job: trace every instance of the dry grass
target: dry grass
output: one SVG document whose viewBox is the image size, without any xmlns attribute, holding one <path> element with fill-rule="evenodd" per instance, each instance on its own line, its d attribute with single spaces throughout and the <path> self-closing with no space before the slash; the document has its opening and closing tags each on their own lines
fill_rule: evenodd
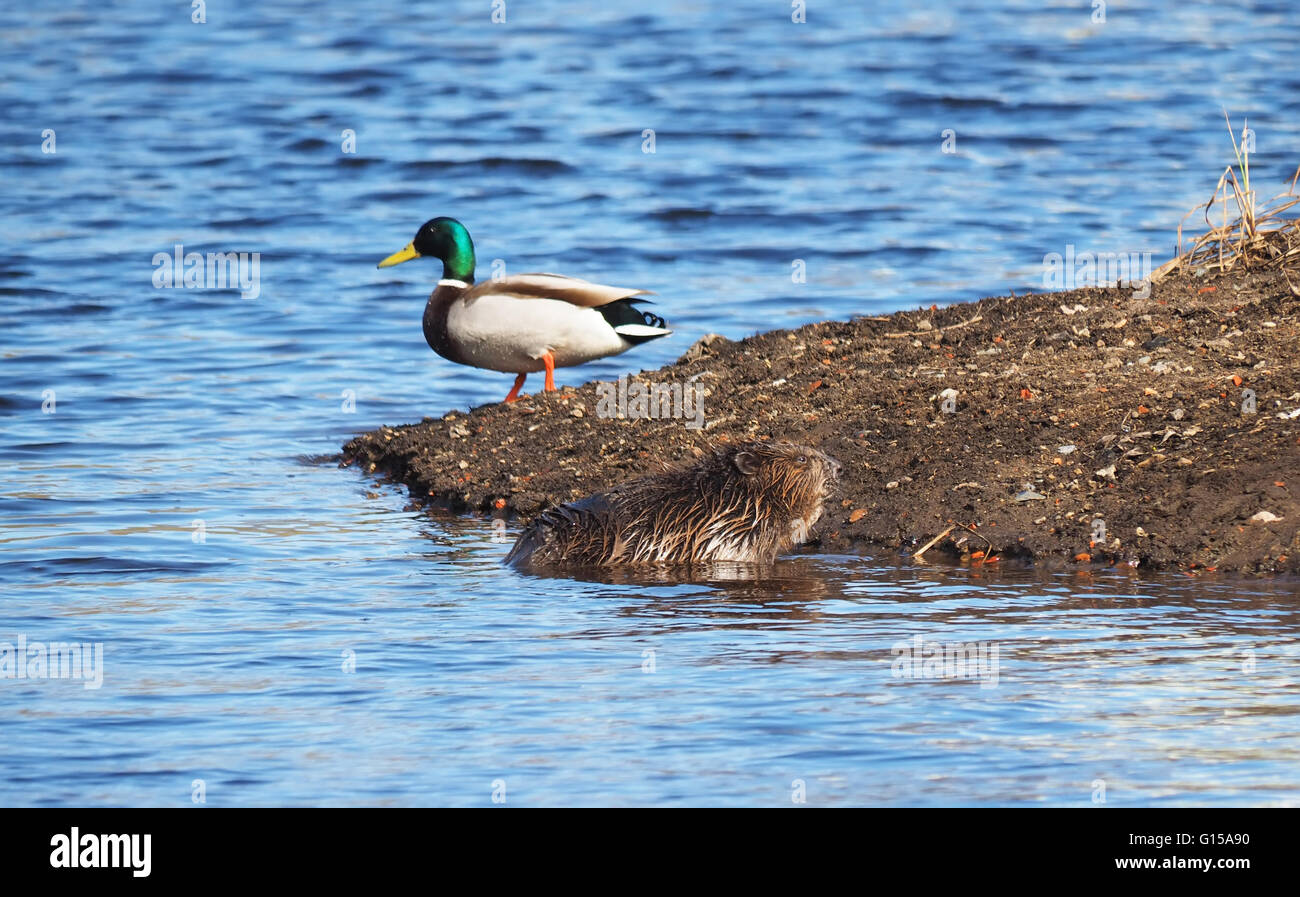
<svg viewBox="0 0 1300 897">
<path fill-rule="evenodd" d="M 1283 272 L 1294 293 L 1300 297 L 1300 289 L 1291 279 L 1291 273 L 1300 274 L 1300 218 L 1285 215 L 1300 202 L 1296 189 L 1300 174 L 1299 166 L 1287 190 L 1261 204 L 1250 185 L 1249 150 L 1245 142 L 1239 147 L 1225 110 L 1225 117 L 1237 160 L 1237 167 L 1228 166 L 1220 177 L 1213 194 L 1205 204 L 1189 211 L 1178 227 L 1178 255 L 1152 273 L 1151 280 L 1157 282 L 1175 272 L 1201 269 L 1210 273 L 1222 273 L 1240 269 L 1278 269 Z M 1203 212 L 1207 228 L 1183 251 L 1184 228 L 1187 219 L 1198 212 Z"/>
</svg>

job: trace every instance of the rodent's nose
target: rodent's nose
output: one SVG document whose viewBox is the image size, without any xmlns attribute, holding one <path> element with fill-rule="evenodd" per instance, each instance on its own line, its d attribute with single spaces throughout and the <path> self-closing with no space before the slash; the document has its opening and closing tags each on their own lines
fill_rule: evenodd
<svg viewBox="0 0 1300 897">
<path fill-rule="evenodd" d="M 832 472 L 835 478 L 838 479 L 842 471 L 843 467 L 842 463 L 836 459 L 831 458 Z"/>
</svg>

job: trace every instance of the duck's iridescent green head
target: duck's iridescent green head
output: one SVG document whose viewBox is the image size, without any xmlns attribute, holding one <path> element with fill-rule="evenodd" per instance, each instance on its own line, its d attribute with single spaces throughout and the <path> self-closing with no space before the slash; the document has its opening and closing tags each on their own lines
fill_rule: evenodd
<svg viewBox="0 0 1300 897">
<path fill-rule="evenodd" d="M 475 256 L 472 241 L 466 228 L 458 220 L 448 217 L 440 217 L 431 220 L 422 225 L 412 241 L 403 249 L 378 263 L 379 268 L 389 267 L 422 256 L 438 258 L 444 263 L 443 277 L 472 283 L 475 266 Z"/>
</svg>

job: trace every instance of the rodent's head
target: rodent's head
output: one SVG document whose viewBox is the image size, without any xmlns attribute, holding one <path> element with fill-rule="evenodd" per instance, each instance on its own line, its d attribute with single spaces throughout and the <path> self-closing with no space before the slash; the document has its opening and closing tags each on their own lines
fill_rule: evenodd
<svg viewBox="0 0 1300 897">
<path fill-rule="evenodd" d="M 811 447 L 793 443 L 756 442 L 737 446 L 725 452 L 724 456 L 742 476 L 753 478 L 752 485 L 770 496 L 776 496 L 797 517 L 808 519 L 808 526 L 820 516 L 822 502 L 836 487 L 841 469 L 839 461 Z"/>
</svg>

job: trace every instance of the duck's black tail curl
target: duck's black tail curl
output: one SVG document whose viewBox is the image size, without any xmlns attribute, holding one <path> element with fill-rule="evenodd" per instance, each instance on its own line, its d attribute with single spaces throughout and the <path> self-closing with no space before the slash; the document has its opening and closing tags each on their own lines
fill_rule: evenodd
<svg viewBox="0 0 1300 897">
<path fill-rule="evenodd" d="M 636 305 L 650 301 L 637 297 L 619 299 L 597 308 L 612 328 L 631 343 L 639 343 L 669 335 L 671 331 L 663 317 L 650 312 L 638 309 Z"/>
</svg>

